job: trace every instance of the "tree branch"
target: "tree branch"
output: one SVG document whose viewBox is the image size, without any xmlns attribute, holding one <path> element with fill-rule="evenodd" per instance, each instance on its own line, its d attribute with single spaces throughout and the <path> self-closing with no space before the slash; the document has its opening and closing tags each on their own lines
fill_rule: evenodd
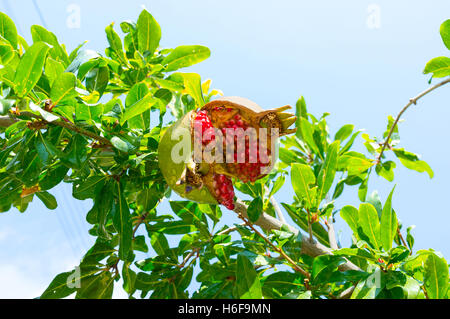
<svg viewBox="0 0 450 319">
<path fill-rule="evenodd" d="M 286 221 L 281 209 L 278 203 L 274 197 L 272 195 L 269 199 L 279 219 L 282 223 L 286 223 Z M 270 191 L 267 186 L 265 186 L 265 190 L 270 193 Z"/>
<path fill-rule="evenodd" d="M 333 219 L 332 217 L 327 221 L 328 231 L 328 235 L 331 249 L 335 250 L 338 249 L 339 249 L 336 238 L 335 230 L 334 229 Z"/>
<path fill-rule="evenodd" d="M 105 145 L 112 145 L 110 141 L 106 138 L 98 135 L 92 132 L 77 126 L 69 122 L 66 122 L 61 119 L 56 121 L 50 122 L 46 121 L 42 116 L 37 115 L 30 112 L 21 112 L 20 115 L 11 114 L 7 116 L 0 116 L 0 127 L 7 127 L 13 124 L 18 121 L 19 121 L 18 116 L 24 116 L 36 119 L 44 122 L 49 125 L 53 125 L 62 127 L 90 138 L 99 142 Z"/>
<path fill-rule="evenodd" d="M 9 116 L 0 116 L 0 127 L 8 127 L 13 124 L 17 122 L 18 120 Z"/>
<path fill-rule="evenodd" d="M 397 116 L 387 136 L 385 141 L 382 146 L 380 153 L 376 161 L 377 164 L 380 163 L 383 154 L 385 149 L 388 147 L 390 139 L 401 117 L 408 108 L 412 105 L 416 105 L 418 100 L 422 98 L 424 96 L 436 89 L 448 83 L 450 83 L 450 78 L 447 79 L 429 88 L 421 93 L 415 97 L 410 99 L 408 103 L 408 104 L 405 105 Z"/>
<path fill-rule="evenodd" d="M 309 279 L 310 278 L 310 274 L 302 268 L 293 260 L 280 248 L 276 246 L 265 236 L 258 231 L 248 219 L 241 214 L 238 214 L 238 217 L 242 219 L 248 227 L 249 227 L 259 236 L 270 246 L 277 252 L 287 261 L 288 261 L 295 270 L 299 272 L 307 278 Z"/>
<path fill-rule="evenodd" d="M 288 228 L 292 232 L 297 235 L 300 231 L 288 224 L 283 223 L 277 219 L 265 213 L 262 213 L 257 221 L 253 223 L 258 226 L 265 230 L 269 231 L 273 229 L 281 229 L 283 225 Z M 310 256 L 314 257 L 322 255 L 331 255 L 333 254 L 331 249 L 317 242 L 313 239 L 312 241 L 306 240 L 302 241 L 302 252 Z M 247 207 L 242 201 L 238 199 L 235 204 L 234 212 L 248 218 L 247 211 Z M 342 271 L 352 270 L 356 270 L 360 271 L 361 269 L 349 261 L 342 265 L 338 268 Z"/>
</svg>

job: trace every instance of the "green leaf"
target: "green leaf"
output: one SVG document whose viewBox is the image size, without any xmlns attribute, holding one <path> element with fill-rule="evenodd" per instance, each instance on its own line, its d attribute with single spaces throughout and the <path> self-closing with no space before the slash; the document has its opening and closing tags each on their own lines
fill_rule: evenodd
<svg viewBox="0 0 450 319">
<path fill-rule="evenodd" d="M 314 133 L 314 129 L 312 124 L 305 117 L 301 117 L 303 118 L 300 118 L 300 128 L 303 139 L 314 153 L 320 156 L 320 153 L 318 148 L 314 140 L 313 133 Z"/>
<path fill-rule="evenodd" d="M 42 118 L 48 122 L 52 122 L 58 120 L 59 118 L 58 116 L 47 111 L 43 109 L 39 106 L 35 104 L 32 102 L 30 102 L 29 107 L 35 113 L 40 113 L 38 114 L 42 116 Z"/>
<path fill-rule="evenodd" d="M 46 43 L 50 45 L 51 47 L 49 54 L 52 57 L 56 60 L 59 60 L 63 62 L 65 66 L 69 65 L 70 61 L 69 62 L 69 57 L 67 53 L 59 43 L 56 36 L 51 32 L 47 30 L 43 27 L 38 25 L 33 25 L 31 28 L 31 32 L 32 38 L 34 43 L 41 41 Z"/>
<path fill-rule="evenodd" d="M 425 74 L 427 74 L 432 73 L 434 78 L 440 78 L 445 77 L 450 75 L 450 58 L 442 56 L 440 57 L 434 58 L 427 63 L 423 72 Z"/>
<path fill-rule="evenodd" d="M 398 225 L 397 217 L 394 210 L 392 208 L 392 198 L 395 186 L 390 193 L 384 205 L 381 217 L 380 233 L 380 237 L 383 248 L 385 251 L 389 251 L 392 247 L 392 243 L 397 233 L 397 229 Z"/>
<path fill-rule="evenodd" d="M 18 36 L 16 27 L 14 23 L 5 13 L 1 12 L 0 13 L 0 35 L 8 41 L 10 42 L 11 46 L 15 49 L 17 48 L 18 40 Z"/>
<path fill-rule="evenodd" d="M 358 197 L 362 202 L 366 201 L 366 198 L 368 189 L 368 185 L 369 175 L 367 175 L 367 176 L 364 180 L 360 185 L 358 189 Z"/>
<path fill-rule="evenodd" d="M 371 195 L 367 198 L 367 202 L 373 205 L 377 211 L 377 213 L 380 220 L 382 215 L 383 210 L 383 206 L 381 202 L 381 200 L 379 196 L 378 191 L 374 190 Z"/>
<path fill-rule="evenodd" d="M 425 264 L 424 284 L 429 298 L 434 299 L 445 299 L 449 283 L 449 270 L 448 265 L 444 258 L 439 258 L 436 254 L 432 253 L 427 257 Z"/>
<path fill-rule="evenodd" d="M 39 132 L 38 137 L 35 141 L 35 146 L 39 157 L 43 164 L 46 165 L 50 164 L 54 157 L 58 155 L 60 155 L 60 151 L 49 141 L 45 138 L 44 137 L 41 132 Z"/>
<path fill-rule="evenodd" d="M 109 71 L 108 67 L 104 66 L 105 67 L 100 67 L 92 69 L 87 75 L 86 78 L 86 88 L 87 88 L 89 92 L 98 92 L 100 97 L 102 96 L 108 84 L 109 80 Z"/>
<path fill-rule="evenodd" d="M 285 204 L 287 203 L 282 203 L 282 205 L 286 210 L 294 222 L 302 229 L 306 232 L 309 230 L 307 214 L 300 210 L 296 211 L 295 207 Z M 324 245 L 329 246 L 329 240 L 328 233 L 320 223 L 313 223 L 312 226 L 313 235 L 318 239 L 318 241 Z"/>
<path fill-rule="evenodd" d="M 64 163 L 72 168 L 80 168 L 87 159 L 87 150 L 86 148 L 87 142 L 85 138 L 79 134 L 76 134 L 64 151 L 64 157 L 60 159 L 64 162 Z"/>
<path fill-rule="evenodd" d="M 131 268 L 130 270 L 130 263 L 126 261 L 123 265 L 122 270 L 123 285 L 123 289 L 130 295 L 132 295 L 136 289 L 135 288 L 135 283 L 137 275 L 136 274 Z"/>
<path fill-rule="evenodd" d="M 122 42 L 118 34 L 114 31 L 113 27 L 114 23 L 113 23 L 108 26 L 107 26 L 105 30 L 110 47 L 112 50 L 117 56 L 118 60 L 124 64 L 128 64 L 127 61 L 123 48 Z"/>
<path fill-rule="evenodd" d="M 307 111 L 306 102 L 303 96 L 302 96 L 297 100 L 296 105 L 296 115 L 297 117 L 295 126 L 297 127 L 296 135 L 299 139 L 303 139 L 301 128 L 301 118 L 307 118 Z"/>
<path fill-rule="evenodd" d="M 350 124 L 345 124 L 347 125 L 342 126 L 335 135 L 334 140 L 338 140 L 343 141 L 348 138 L 351 134 L 354 128 L 354 125 Z"/>
<path fill-rule="evenodd" d="M 181 68 L 187 67 L 200 62 L 206 59 L 210 56 L 211 52 L 208 48 L 200 45 L 183 45 L 175 48 L 162 62 L 163 65 L 166 65 L 165 70 L 167 72 L 173 71 L 177 70 Z"/>
<path fill-rule="evenodd" d="M 46 43 L 42 42 L 36 42 L 28 49 L 22 57 L 17 68 L 15 77 L 14 81 L 16 85 L 15 90 L 18 96 L 22 97 L 26 96 L 29 92 L 36 84 L 41 76 L 43 69 L 45 61 L 46 56 L 50 48 Z"/>
<path fill-rule="evenodd" d="M 57 275 L 52 281 L 40 297 L 40 299 L 61 299 L 66 297 L 70 295 L 76 291 L 75 285 L 68 287 L 69 277 L 73 276 L 73 272 L 65 272 Z"/>
<path fill-rule="evenodd" d="M 294 190 L 296 194 L 300 200 L 305 199 L 307 208 L 313 208 L 315 200 L 315 196 L 314 192 L 310 189 L 310 185 L 316 182 L 314 174 L 312 170 L 308 165 L 303 164 L 299 164 L 295 163 L 297 164 L 292 164 L 291 169 L 291 180 Z"/>
<path fill-rule="evenodd" d="M 355 235 L 358 234 L 359 217 L 357 208 L 356 208 L 352 206 L 345 206 L 341 209 L 340 214 L 343 219 L 344 219 L 351 229 Z"/>
<path fill-rule="evenodd" d="M 343 249 L 335 250 L 334 249 L 333 254 L 339 256 L 347 256 L 356 257 L 367 260 L 371 261 L 375 261 L 377 258 L 366 250 L 358 248 L 341 248 Z"/>
<path fill-rule="evenodd" d="M 141 252 L 148 253 L 149 249 L 147 245 L 145 240 L 145 236 L 141 235 L 140 235 L 133 237 L 132 250 Z"/>
<path fill-rule="evenodd" d="M 263 209 L 263 201 L 259 195 L 258 197 L 254 198 L 247 208 L 247 213 L 250 221 L 252 222 L 256 222 L 259 218 L 262 213 Z"/>
<path fill-rule="evenodd" d="M 312 281 L 313 279 L 313 284 L 318 284 L 329 283 L 330 279 L 334 272 L 338 270 L 338 266 L 346 262 L 344 258 L 340 256 L 328 255 L 320 255 L 322 256 L 315 257 L 313 262 L 311 276 Z"/>
<path fill-rule="evenodd" d="M 450 50 L 450 19 L 447 20 L 441 24 L 440 29 L 440 33 L 443 41 L 446 47 Z"/>
<path fill-rule="evenodd" d="M 262 299 L 262 294 L 261 285 L 257 273 L 249 259 L 243 255 L 239 254 L 237 259 L 236 280 L 238 299 Z"/>
<path fill-rule="evenodd" d="M 394 179 L 394 170 L 396 167 L 396 166 L 395 162 L 391 161 L 387 161 L 380 164 L 377 164 L 375 168 L 378 175 L 383 177 L 390 182 L 392 182 Z"/>
<path fill-rule="evenodd" d="M 163 233 L 157 232 L 151 234 L 151 244 L 156 253 L 161 256 L 166 255 L 170 248 L 167 240 Z"/>
<path fill-rule="evenodd" d="M 45 74 L 49 82 L 49 86 L 53 86 L 54 81 L 63 73 L 65 68 L 64 67 L 62 63 L 57 61 L 50 57 L 47 57 L 44 70 L 45 70 Z"/>
<path fill-rule="evenodd" d="M 358 175 L 364 172 L 373 166 L 374 162 L 363 155 L 363 154 L 355 152 L 347 152 L 339 157 L 338 164 L 338 168 L 342 170 L 347 170 L 349 175 Z"/>
<path fill-rule="evenodd" d="M 403 261 L 409 256 L 410 252 L 406 247 L 402 246 L 397 246 L 389 251 L 389 263 L 393 264 L 398 263 Z"/>
<path fill-rule="evenodd" d="M 78 52 L 76 57 L 68 67 L 67 66 L 66 72 L 69 72 L 76 73 L 80 67 L 82 65 L 90 60 L 99 58 L 100 56 L 97 52 L 90 50 L 82 50 Z"/>
<path fill-rule="evenodd" d="M 147 94 L 142 98 L 130 106 L 126 108 L 120 120 L 120 124 L 122 125 L 130 119 L 135 117 L 150 109 L 157 101 L 154 98 L 150 91 L 148 94 Z"/>
<path fill-rule="evenodd" d="M 414 240 L 415 242 L 413 235 L 412 236 L 411 232 L 415 227 L 415 225 L 412 225 L 407 228 L 407 232 L 406 241 L 410 250 L 412 251 L 414 244 Z"/>
<path fill-rule="evenodd" d="M 359 224 L 362 228 L 363 232 L 368 238 L 370 243 L 375 249 L 379 249 L 381 247 L 380 238 L 380 224 L 378 215 L 376 210 L 373 205 L 366 203 L 362 203 L 359 208 Z"/>
<path fill-rule="evenodd" d="M 77 199 L 82 200 L 90 198 L 94 198 L 95 196 L 104 185 L 107 180 L 107 176 L 103 175 L 99 176 L 91 176 L 79 184 L 75 185 L 73 188 L 73 196 Z"/>
<path fill-rule="evenodd" d="M 156 206 L 160 199 L 160 198 L 156 192 L 155 194 L 155 190 L 151 188 L 152 189 L 147 189 L 141 190 L 137 196 L 137 198 L 136 203 L 140 211 L 145 212 L 149 212 Z"/>
<path fill-rule="evenodd" d="M 200 76 L 196 73 L 176 73 L 181 75 L 182 76 L 184 81 L 185 91 L 196 101 L 196 105 L 199 107 L 204 106 L 205 102 L 203 95 L 201 84 L 201 80 Z"/>
<path fill-rule="evenodd" d="M 54 187 L 60 183 L 63 180 L 67 173 L 69 169 L 67 166 L 63 165 L 57 165 L 59 166 L 49 168 L 46 173 L 44 177 L 40 180 L 39 185 L 42 190 L 48 190 Z"/>
<path fill-rule="evenodd" d="M 117 136 L 113 136 L 110 140 L 113 146 L 119 150 L 126 153 L 131 153 L 136 150 L 136 147 L 127 140 L 125 138 Z"/>
<path fill-rule="evenodd" d="M 137 22 L 138 48 L 141 53 L 151 57 L 154 53 L 157 48 L 158 48 L 161 36 L 161 30 L 159 25 L 153 17 L 147 10 L 143 10 L 140 15 Z"/>
<path fill-rule="evenodd" d="M 47 208 L 53 210 L 57 208 L 57 202 L 54 196 L 49 193 L 45 191 L 41 192 L 36 193 L 37 197 L 42 201 Z"/>
<path fill-rule="evenodd" d="M 397 148 L 392 150 L 394 151 L 394 152 L 397 157 L 404 166 L 409 169 L 414 170 L 418 172 L 427 172 L 430 178 L 433 178 L 434 174 L 432 170 L 428 164 L 424 161 L 420 160 L 418 155 L 407 151 L 402 148 Z"/>
<path fill-rule="evenodd" d="M 331 187 L 333 183 L 336 171 L 337 162 L 340 145 L 340 141 L 334 141 L 328 148 L 328 149 L 325 161 L 319 173 L 318 181 L 319 191 L 318 197 L 319 201 L 323 200 L 327 194 Z"/>
<path fill-rule="evenodd" d="M 301 283 L 301 277 L 297 274 L 286 271 L 278 271 L 264 278 L 262 281 L 263 286 L 262 287 L 263 293 L 265 298 L 270 299 L 274 299 L 284 297 L 293 292 L 294 291 L 304 291 L 304 287 Z"/>
<path fill-rule="evenodd" d="M 115 189 L 115 193 L 116 197 L 113 206 L 112 214 L 113 218 L 113 224 L 119 234 L 119 258 L 122 260 L 126 260 L 131 249 L 133 231 L 130 212 L 129 209 L 128 204 L 119 183 L 117 183 Z"/>
<path fill-rule="evenodd" d="M 81 283 L 81 288 L 77 292 L 76 299 L 111 299 L 112 297 L 114 286 L 114 279 L 111 272 L 103 271 L 98 274 L 82 278 Z"/>
<path fill-rule="evenodd" d="M 136 83 L 131 89 L 127 95 L 125 102 L 126 108 L 128 108 L 142 99 L 149 93 L 149 89 L 145 83 Z M 144 130 L 150 128 L 150 112 L 151 111 L 147 110 L 142 113 L 128 120 L 128 125 L 131 129 L 135 128 Z"/>
<path fill-rule="evenodd" d="M 58 105 L 59 103 L 63 101 L 77 96 L 77 92 L 75 91 L 76 83 L 76 76 L 72 73 L 61 73 L 55 80 L 51 88 L 50 97 L 54 105 Z"/>
<path fill-rule="evenodd" d="M 87 121 L 88 123 L 99 122 L 101 116 L 104 110 L 103 105 L 101 104 L 93 104 L 93 105 L 80 102 L 76 104 L 75 111 L 76 118 L 77 122 L 82 121 Z"/>
</svg>

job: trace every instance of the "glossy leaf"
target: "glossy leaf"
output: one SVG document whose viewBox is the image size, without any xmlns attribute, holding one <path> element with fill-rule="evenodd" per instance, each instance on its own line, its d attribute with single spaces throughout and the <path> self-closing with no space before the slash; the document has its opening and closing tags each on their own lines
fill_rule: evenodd
<svg viewBox="0 0 450 319">
<path fill-rule="evenodd" d="M 431 60 L 427 63 L 425 67 L 424 72 L 426 74 L 432 73 L 434 78 L 440 78 L 445 77 L 450 75 L 450 58 L 443 56 L 442 57 L 438 57 Z"/>
<path fill-rule="evenodd" d="M 0 35 L 8 41 L 15 50 L 17 48 L 18 40 L 18 36 L 16 27 L 13 21 L 5 13 L 1 12 L 0 13 Z"/>
<path fill-rule="evenodd" d="M 161 30 L 159 25 L 153 17 L 147 10 L 143 10 L 140 15 L 137 22 L 137 26 L 138 44 L 139 50 L 142 54 L 146 54 L 152 56 L 159 45 L 159 43 L 161 36 Z"/>
<path fill-rule="evenodd" d="M 122 125 L 130 119 L 131 119 L 141 114 L 150 109 L 153 105 L 157 103 L 152 94 L 150 93 L 149 93 L 143 97 L 130 106 L 126 108 L 120 120 L 121 125 Z"/>
<path fill-rule="evenodd" d="M 40 192 L 36 193 L 36 195 L 44 204 L 47 208 L 53 210 L 57 208 L 57 202 L 54 196 L 49 193 L 45 191 Z"/>
<path fill-rule="evenodd" d="M 50 48 L 46 43 L 42 42 L 36 42 L 28 49 L 22 57 L 20 62 L 17 68 L 16 74 L 14 79 L 16 92 L 19 97 L 23 97 L 27 95 L 30 90 L 35 86 L 41 76 L 45 62 L 46 56 Z"/>
<path fill-rule="evenodd" d="M 366 203 L 360 205 L 358 213 L 359 217 L 359 223 L 364 233 L 368 238 L 370 242 L 375 249 L 379 249 L 381 247 L 380 236 L 380 224 L 377 212 L 373 205 Z"/>
<path fill-rule="evenodd" d="M 51 89 L 50 98 L 53 104 L 57 105 L 61 102 L 67 99 L 73 98 L 79 94 L 75 91 L 76 81 L 76 76 L 72 73 L 61 73 L 54 81 Z"/>
<path fill-rule="evenodd" d="M 238 255 L 237 261 L 236 282 L 237 288 L 238 298 L 243 299 L 262 299 L 262 294 L 261 285 L 259 280 L 258 275 L 248 258 L 242 255 Z"/>
<path fill-rule="evenodd" d="M 263 211 L 263 202 L 261 198 L 261 197 L 258 196 L 250 203 L 247 209 L 247 213 L 250 221 L 252 222 L 256 222 L 259 218 Z"/>
<path fill-rule="evenodd" d="M 440 29 L 440 33 L 443 41 L 446 47 L 450 50 L 450 19 L 447 20 L 441 24 Z"/>
<path fill-rule="evenodd" d="M 311 184 L 315 184 L 315 177 L 313 172 L 310 167 L 304 164 L 293 164 L 291 167 L 291 173 L 292 177 L 291 180 L 294 190 L 296 194 L 300 199 L 304 199 L 308 208 L 313 208 L 315 200 L 315 195 L 310 187 Z"/>
<path fill-rule="evenodd" d="M 318 199 L 320 200 L 324 199 L 331 187 L 333 183 L 336 171 L 338 157 L 338 153 L 340 148 L 339 140 L 331 144 L 328 149 L 325 161 L 323 165 L 319 174 L 318 181 L 319 190 Z"/>
<path fill-rule="evenodd" d="M 397 221 L 397 217 L 394 210 L 392 208 L 392 198 L 395 187 L 390 193 L 384 205 L 381 217 L 380 233 L 380 237 L 382 245 L 385 251 L 389 251 L 392 247 L 392 243 L 397 233 L 398 222 Z"/>
<path fill-rule="evenodd" d="M 359 220 L 358 210 L 355 207 L 351 206 L 345 206 L 341 209 L 340 214 L 340 216 L 344 219 L 349 226 L 353 232 L 354 234 L 358 234 L 358 230 Z"/>
<path fill-rule="evenodd" d="M 434 174 L 432 170 L 428 164 L 424 161 L 420 160 L 418 155 L 407 151 L 402 148 L 395 148 L 397 149 L 393 149 L 394 153 L 400 161 L 406 168 L 420 172 L 427 172 L 430 178 L 433 178 Z"/>
<path fill-rule="evenodd" d="M 189 46 L 180 46 L 174 49 L 162 62 L 163 65 L 166 65 L 165 70 L 168 72 L 177 70 L 181 68 L 187 67 L 200 62 L 206 59 L 210 56 L 210 50 L 206 47 L 198 45 L 191 45 Z"/>
<path fill-rule="evenodd" d="M 38 25 L 33 25 L 31 28 L 31 33 L 34 43 L 41 41 L 46 43 L 51 46 L 50 52 L 49 50 L 49 55 L 55 59 L 61 61 L 66 67 L 69 63 L 69 57 L 67 53 L 59 43 L 56 36 L 51 32 L 47 30 L 43 27 Z"/>
<path fill-rule="evenodd" d="M 113 218 L 113 224 L 117 231 L 119 235 L 119 258 L 122 260 L 126 260 L 130 251 L 132 243 L 133 227 L 132 229 L 131 217 L 128 204 L 119 183 L 117 183 L 115 188 L 115 192 L 116 198 L 113 204 L 112 216 Z"/>
<path fill-rule="evenodd" d="M 428 297 L 432 299 L 442 299 L 446 297 L 447 290 L 449 285 L 449 270 L 447 262 L 442 258 L 433 253 L 428 255 L 425 264 L 424 282 Z"/>
</svg>

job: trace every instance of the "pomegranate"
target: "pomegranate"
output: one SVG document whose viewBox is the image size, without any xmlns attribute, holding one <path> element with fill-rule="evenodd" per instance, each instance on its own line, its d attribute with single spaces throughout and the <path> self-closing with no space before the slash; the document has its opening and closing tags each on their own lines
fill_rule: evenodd
<svg viewBox="0 0 450 319">
<path fill-rule="evenodd" d="M 221 204 L 230 210 L 234 209 L 234 192 L 232 178 L 245 182 L 254 182 L 268 174 L 274 161 L 272 151 L 274 143 L 279 136 L 293 133 L 297 130 L 288 128 L 297 120 L 293 114 L 283 112 L 291 107 L 285 106 L 270 110 L 264 110 L 254 102 L 240 97 L 228 97 L 218 99 L 206 104 L 199 111 L 191 111 L 167 129 L 160 142 L 158 152 L 161 171 L 169 186 L 182 197 L 201 203 Z"/>
</svg>

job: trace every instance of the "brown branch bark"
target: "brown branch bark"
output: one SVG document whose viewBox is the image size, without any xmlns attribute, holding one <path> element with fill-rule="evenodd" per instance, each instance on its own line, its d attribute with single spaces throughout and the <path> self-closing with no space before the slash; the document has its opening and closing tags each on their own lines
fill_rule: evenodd
<svg viewBox="0 0 450 319">
<path fill-rule="evenodd" d="M 72 123 L 63 121 L 62 119 L 51 122 L 46 121 L 44 118 L 39 115 L 34 114 L 30 112 L 21 112 L 20 115 L 16 115 L 12 114 L 5 116 L 0 116 L 0 127 L 7 127 L 13 124 L 18 121 L 19 121 L 18 116 L 24 116 L 42 121 L 50 125 L 60 126 L 69 130 L 80 134 L 97 141 L 104 145 L 112 145 L 110 141 L 106 138 L 98 135 L 94 133 L 83 128 L 79 127 Z"/>
<path fill-rule="evenodd" d="M 265 213 L 262 213 L 259 218 L 254 224 L 260 227 L 265 230 L 269 231 L 273 229 L 279 230 L 283 226 L 287 227 L 290 231 L 297 235 L 300 231 L 298 229 L 288 224 L 283 223 L 277 219 Z M 314 257 L 322 255 L 331 255 L 333 254 L 331 249 L 321 244 L 313 239 L 314 240 L 306 240 L 302 241 L 302 252 L 310 256 Z M 234 211 L 235 213 L 240 214 L 246 218 L 248 218 L 247 211 L 247 207 L 241 200 L 237 200 Z M 339 267 L 341 271 L 354 270 L 359 270 L 361 269 L 349 261 Z"/>
</svg>

